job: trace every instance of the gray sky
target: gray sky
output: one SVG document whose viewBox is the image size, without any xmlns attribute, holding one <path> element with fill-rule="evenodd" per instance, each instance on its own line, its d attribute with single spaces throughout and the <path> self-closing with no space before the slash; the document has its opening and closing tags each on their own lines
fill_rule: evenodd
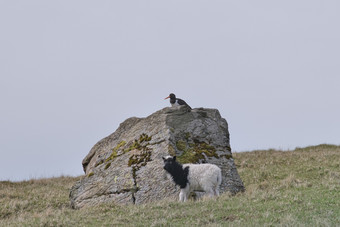
<svg viewBox="0 0 340 227">
<path fill-rule="evenodd" d="M 144 117 L 164 107 L 169 106 L 169 102 L 163 100 L 171 91 L 194 107 L 217 108 L 228 122 L 231 135 L 231 145 L 234 152 L 266 148 L 289 149 L 323 143 L 340 144 L 340 29 L 340 0 L 234 1 L 195 0 L 147 1 L 72 1 L 0 0 L 0 153 L 0 180 L 17 180 L 64 175 L 81 175 L 82 171 L 81 161 L 97 141 L 115 131 L 121 122 L 132 116 Z"/>
</svg>

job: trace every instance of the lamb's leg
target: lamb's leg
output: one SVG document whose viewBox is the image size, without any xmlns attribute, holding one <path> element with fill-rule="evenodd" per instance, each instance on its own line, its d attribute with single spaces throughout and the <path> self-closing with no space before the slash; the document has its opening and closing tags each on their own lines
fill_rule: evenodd
<svg viewBox="0 0 340 227">
<path fill-rule="evenodd" d="M 215 189 L 215 196 L 219 196 L 219 188 L 218 185 Z"/>
<path fill-rule="evenodd" d="M 184 202 L 185 200 L 184 201 L 185 197 L 185 193 L 183 188 L 182 190 L 181 188 L 179 196 L 179 200 L 180 202 Z"/>
<path fill-rule="evenodd" d="M 206 190 L 206 194 L 210 197 L 214 197 L 215 193 L 215 190 L 214 190 L 211 188 Z"/>
<path fill-rule="evenodd" d="M 188 183 L 187 186 L 185 188 L 181 188 L 180 194 L 179 195 L 179 199 L 181 202 L 185 202 L 187 199 L 190 192 L 190 189 Z"/>
<path fill-rule="evenodd" d="M 214 194 L 215 196 L 219 196 L 219 185 L 215 185 L 213 189 L 214 190 Z"/>
</svg>

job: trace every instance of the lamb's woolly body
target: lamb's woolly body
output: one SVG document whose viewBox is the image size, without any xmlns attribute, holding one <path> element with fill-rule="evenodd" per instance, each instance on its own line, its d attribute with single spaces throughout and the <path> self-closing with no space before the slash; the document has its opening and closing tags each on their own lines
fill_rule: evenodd
<svg viewBox="0 0 340 227">
<path fill-rule="evenodd" d="M 217 188 L 220 186 L 222 178 L 220 168 L 215 165 L 211 164 L 185 164 L 184 163 L 183 168 L 189 167 L 189 169 L 188 180 L 190 185 L 191 191 L 203 191 L 208 192 L 212 188 Z"/>
<path fill-rule="evenodd" d="M 221 173 L 221 169 L 215 165 L 211 164 L 186 164 L 182 165 L 176 161 L 176 157 L 166 156 L 168 157 L 163 158 L 165 164 L 164 168 L 172 177 L 175 183 L 180 186 L 181 190 L 179 197 L 180 201 L 186 201 L 191 191 L 202 191 L 206 192 L 210 196 L 219 196 L 219 189 L 222 179 Z"/>
</svg>

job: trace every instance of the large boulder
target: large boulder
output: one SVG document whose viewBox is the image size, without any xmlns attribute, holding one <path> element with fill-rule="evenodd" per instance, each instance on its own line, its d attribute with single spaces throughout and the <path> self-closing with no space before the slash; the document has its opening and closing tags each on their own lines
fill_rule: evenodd
<svg viewBox="0 0 340 227">
<path fill-rule="evenodd" d="M 163 168 L 162 157 L 168 155 L 176 155 L 179 162 L 183 163 L 212 163 L 218 165 L 222 170 L 222 181 L 220 192 L 230 191 L 232 193 L 236 193 L 245 189 L 237 171 L 232 156 L 229 139 L 228 125 L 225 119 L 221 117 L 218 110 L 201 108 L 191 110 L 184 106 L 168 107 L 156 112 L 145 118 L 130 118 L 124 121 L 114 133 L 99 141 L 82 161 L 85 176 L 73 186 L 70 192 L 71 206 L 75 208 L 107 202 L 123 204 L 139 204 L 162 199 L 168 197 L 178 199 L 179 189 L 167 176 Z"/>
</svg>

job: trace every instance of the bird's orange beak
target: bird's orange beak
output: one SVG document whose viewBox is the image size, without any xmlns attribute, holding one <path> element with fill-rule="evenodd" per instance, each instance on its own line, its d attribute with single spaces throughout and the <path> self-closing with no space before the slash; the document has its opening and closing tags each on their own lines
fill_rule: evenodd
<svg viewBox="0 0 340 227">
<path fill-rule="evenodd" d="M 164 100 L 170 98 L 170 96 L 169 96 L 164 99 Z"/>
</svg>

